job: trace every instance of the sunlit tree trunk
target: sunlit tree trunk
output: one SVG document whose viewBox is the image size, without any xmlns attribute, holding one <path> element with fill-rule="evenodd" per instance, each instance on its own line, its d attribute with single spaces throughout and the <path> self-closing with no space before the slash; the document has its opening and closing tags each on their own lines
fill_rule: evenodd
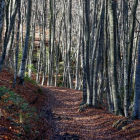
<svg viewBox="0 0 140 140">
<path fill-rule="evenodd" d="M 24 47 L 23 53 L 21 66 L 19 71 L 19 75 L 18 75 L 20 79 L 20 84 L 24 85 L 24 78 L 25 70 L 27 55 L 29 42 L 30 32 L 30 28 L 31 14 L 32 4 L 32 0 L 28 0 L 28 9 L 27 14 L 26 29 L 26 34 L 25 38 Z"/>
<path fill-rule="evenodd" d="M 83 84 L 82 82 L 83 88 L 83 99 L 81 105 L 84 104 L 86 104 L 87 98 L 87 92 L 86 88 L 87 90 L 86 83 L 86 71 L 85 56 L 85 37 L 84 39 L 85 35 L 84 37 L 85 27 L 85 23 L 84 25 L 85 21 L 85 5 L 84 1 L 81 0 L 80 3 L 81 6 L 80 11 L 80 18 L 81 16 L 80 20 L 82 24 L 81 29 L 82 27 L 82 47 L 81 51 L 82 49 L 81 56 L 81 66 L 83 70 L 82 69 L 83 77 Z"/>
<path fill-rule="evenodd" d="M 135 16 L 136 18 L 136 13 L 138 4 L 138 0 L 134 0 L 133 8 L 132 11 L 131 20 L 132 24 L 131 22 L 129 29 L 130 27 L 129 34 L 129 42 L 130 42 L 128 46 L 128 55 L 127 53 L 128 57 L 128 61 L 127 59 L 128 63 L 128 88 L 129 86 L 128 95 L 128 106 L 130 106 L 130 93 L 131 95 L 130 90 L 132 85 L 131 80 L 131 76 L 132 62 L 133 47 L 134 33 L 136 21 Z"/>
<path fill-rule="evenodd" d="M 10 20 L 8 20 L 9 14 L 8 16 L 9 7 L 9 3 L 7 3 L 6 8 L 6 27 L 5 36 L 4 40 L 3 47 L 2 55 L 0 59 L 0 73 L 5 59 L 7 47 L 7 45 L 9 41 L 10 36 L 13 28 L 14 28 L 15 18 L 17 13 L 18 7 L 18 5 L 16 1 L 16 6 L 14 11 L 11 17 L 11 18 L 10 26 L 8 21 Z"/>
<path fill-rule="evenodd" d="M 35 39 L 36 25 L 36 17 L 37 13 L 36 11 L 33 15 L 32 13 L 33 17 L 32 15 L 32 21 L 31 19 L 32 23 L 31 22 L 32 26 L 31 24 L 32 30 L 31 28 L 32 32 L 31 45 L 32 46 L 30 46 L 28 58 L 29 59 L 28 62 L 28 75 L 31 79 L 32 74 L 32 70 L 33 66 L 32 62 L 33 58 L 33 51 L 35 47 Z M 37 12 L 37 1 L 38 0 L 35 1 L 36 7 L 35 8 Z"/>
<path fill-rule="evenodd" d="M 19 0 L 18 3 L 18 24 L 16 38 L 16 44 L 15 42 L 16 46 L 15 57 L 15 67 L 14 78 L 13 83 L 13 87 L 14 89 L 16 85 L 16 81 L 18 69 L 18 60 L 19 46 L 19 35 L 20 31 L 21 17 L 21 11 L 20 10 L 21 0 Z"/>
<path fill-rule="evenodd" d="M 2 36 L 4 23 L 5 13 L 5 6 L 6 4 L 4 0 L 1 0 L 0 5 L 0 47 L 3 47 L 1 46 L 2 44 Z"/>
<path fill-rule="evenodd" d="M 80 68 L 79 67 L 80 67 L 80 48 L 82 44 L 81 44 L 81 39 L 83 38 L 81 37 L 82 36 L 82 27 L 81 27 L 81 23 L 79 24 L 79 41 L 77 45 L 77 52 L 76 55 L 77 55 L 77 58 L 76 58 L 76 78 L 75 78 L 76 83 L 75 83 L 75 89 L 78 90 L 80 89 L 80 75 L 79 74 L 80 73 Z M 81 19 L 79 20 L 80 23 Z M 80 17 L 79 17 L 80 18 Z"/>
<path fill-rule="evenodd" d="M 73 83 L 71 73 L 71 50 L 72 38 L 71 33 L 72 35 L 71 31 L 72 33 L 72 0 L 69 0 L 69 20 L 67 21 L 69 21 L 68 25 L 69 23 L 68 27 L 69 31 L 68 30 L 69 36 L 69 40 L 67 53 L 68 57 L 67 61 L 68 60 L 68 62 L 67 62 L 68 64 L 68 74 L 69 78 L 68 76 L 70 88 L 73 88 Z"/>
<path fill-rule="evenodd" d="M 124 0 L 123 3 L 124 9 L 123 13 L 124 11 L 124 47 L 123 51 L 124 55 L 123 55 L 124 71 L 124 111 L 125 117 L 128 117 L 128 112 L 129 108 L 128 103 L 128 69 L 127 60 L 128 44 L 128 4 L 127 0 Z"/>
<path fill-rule="evenodd" d="M 40 80 L 42 68 L 42 59 L 43 53 L 42 42 L 41 38 L 42 40 L 41 31 L 42 18 L 39 18 L 39 41 L 40 39 L 39 44 L 40 47 L 38 51 L 39 55 L 38 59 L 37 62 L 38 60 L 37 65 L 37 69 L 36 82 L 39 83 L 40 83 Z"/>
<path fill-rule="evenodd" d="M 86 25 L 85 30 L 85 34 L 84 32 L 85 36 L 85 40 L 86 52 L 86 75 L 87 89 L 87 104 L 90 105 L 91 105 L 91 99 L 90 84 L 90 73 L 89 60 L 89 56 L 90 52 L 89 54 L 90 48 L 90 15 L 89 17 L 90 13 L 90 0 L 85 0 L 85 27 Z"/>
<path fill-rule="evenodd" d="M 51 84 L 52 80 L 52 76 L 53 78 L 52 71 L 52 64 L 53 66 L 52 61 L 52 52 L 53 54 L 52 49 L 53 51 L 52 44 L 52 31 L 53 17 L 53 16 L 52 1 L 50 0 L 49 3 L 50 14 L 50 18 L 49 21 L 50 19 L 49 24 L 49 52 L 48 67 L 48 75 L 47 84 L 49 87 L 52 83 Z"/>
<path fill-rule="evenodd" d="M 42 83 L 40 84 L 44 85 L 46 78 L 46 9 L 47 5 L 46 1 L 46 0 L 42 2 L 44 2 L 43 5 L 43 12 L 44 10 L 43 15 L 43 45 L 42 43 L 43 47 L 43 72 Z"/>
<path fill-rule="evenodd" d="M 134 107 L 132 117 L 134 119 L 140 119 L 140 37 L 139 39 L 138 53 L 137 64 L 136 71 L 135 86 L 134 103 Z M 140 26 L 140 24 L 138 25 Z M 138 28 L 140 29 L 140 27 Z"/>
</svg>

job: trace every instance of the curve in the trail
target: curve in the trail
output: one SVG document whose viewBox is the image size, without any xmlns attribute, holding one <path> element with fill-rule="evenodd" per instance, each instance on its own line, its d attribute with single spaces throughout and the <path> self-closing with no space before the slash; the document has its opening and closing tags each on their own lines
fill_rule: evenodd
<svg viewBox="0 0 140 140">
<path fill-rule="evenodd" d="M 129 139 L 131 140 L 140 137 L 140 133 L 127 131 L 127 129 L 119 131 L 113 128 L 112 129 L 112 124 L 119 119 L 124 117 L 119 116 L 119 117 L 109 113 L 107 111 L 98 109 L 90 108 L 86 108 L 84 111 L 80 112 L 78 111 L 79 107 L 80 102 L 81 104 L 82 98 L 82 93 L 81 91 L 77 91 L 70 89 L 55 87 L 41 86 L 42 90 L 46 93 L 46 96 L 48 96 L 47 106 L 47 110 L 51 110 L 51 114 L 49 111 L 49 113 L 52 118 L 53 119 L 50 119 L 54 125 L 55 129 L 54 135 L 51 140 L 104 140 L 120 140 Z M 140 132 L 140 130 L 136 130 L 138 131 Z"/>
</svg>

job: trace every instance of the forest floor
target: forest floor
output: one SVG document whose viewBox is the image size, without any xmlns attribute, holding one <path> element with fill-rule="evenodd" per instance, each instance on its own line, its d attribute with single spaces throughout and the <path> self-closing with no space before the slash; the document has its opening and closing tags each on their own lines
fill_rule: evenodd
<svg viewBox="0 0 140 140">
<path fill-rule="evenodd" d="M 110 113 L 104 109 L 96 109 L 92 107 L 84 107 L 79 112 L 79 106 L 82 101 L 82 92 L 64 88 L 57 87 L 39 86 L 34 83 L 27 78 L 24 86 L 17 84 L 15 89 L 12 88 L 13 74 L 4 69 L 0 75 L 0 86 L 4 86 L 8 88 L 16 93 L 26 100 L 20 103 L 20 107 L 15 105 L 12 98 L 8 97 L 12 95 L 5 92 L 5 96 L 0 98 L 0 140 L 12 140 L 16 139 L 25 140 L 95 140 L 130 140 L 134 139 L 139 140 L 140 138 L 140 120 L 136 120 L 134 121 L 121 116 L 116 116 Z M 120 120 L 118 124 L 122 123 L 121 128 L 117 126 L 117 121 Z M 31 111 L 33 107 L 37 109 L 35 111 Z M 4 99 L 10 99 L 6 103 Z M 24 105 L 27 105 L 26 102 L 28 103 L 27 109 Z M 20 121 L 22 117 L 22 122 Z"/>
<path fill-rule="evenodd" d="M 51 108 L 53 122 L 55 125 L 55 133 L 54 131 L 55 136 L 52 138 L 55 140 L 94 140 L 92 139 L 99 140 L 125 140 L 140 139 L 140 120 L 136 120 L 136 121 L 129 120 L 129 123 L 125 125 L 125 127 L 122 126 L 122 130 L 118 130 L 118 126 L 117 128 L 112 128 L 113 124 L 119 120 L 128 120 L 124 117 L 120 116 L 116 116 L 103 109 L 96 109 L 92 107 L 86 107 L 82 110 L 84 111 L 79 111 L 79 105 L 82 101 L 82 92 L 64 88 L 56 87 L 50 87 L 42 86 L 42 89 L 46 94 L 49 98 L 48 106 Z"/>
</svg>

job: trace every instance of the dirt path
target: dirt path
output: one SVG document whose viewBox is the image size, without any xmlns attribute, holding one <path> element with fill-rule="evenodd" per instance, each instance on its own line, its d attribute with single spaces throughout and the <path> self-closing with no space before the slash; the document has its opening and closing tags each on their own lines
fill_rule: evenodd
<svg viewBox="0 0 140 140">
<path fill-rule="evenodd" d="M 125 130 L 119 130 L 119 132 L 116 128 L 112 128 L 113 123 L 123 117 L 117 117 L 112 114 L 108 113 L 107 111 L 98 109 L 90 108 L 86 108 L 84 111 L 80 112 L 78 110 L 80 102 L 81 104 L 82 98 L 82 92 L 69 89 L 61 88 L 49 87 L 41 86 L 42 90 L 46 93 L 46 96 L 48 96 L 47 106 L 47 110 L 52 110 L 48 112 L 49 116 L 53 116 L 51 120 L 55 128 L 54 136 L 53 136 L 52 140 L 82 140 L 122 140 L 131 139 L 129 140 L 136 139 L 140 139 L 140 121 L 132 122 L 134 123 L 129 124 Z"/>
</svg>

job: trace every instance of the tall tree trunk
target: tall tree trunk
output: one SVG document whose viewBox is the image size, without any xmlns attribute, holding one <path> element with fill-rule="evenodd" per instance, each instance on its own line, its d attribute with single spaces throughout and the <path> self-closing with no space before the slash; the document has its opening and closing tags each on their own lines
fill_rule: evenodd
<svg viewBox="0 0 140 140">
<path fill-rule="evenodd" d="M 92 95 L 91 95 L 92 93 L 90 91 L 90 74 L 89 59 L 90 44 L 90 0 L 85 0 L 85 20 L 86 18 L 85 23 L 86 28 L 85 33 L 85 39 L 86 53 L 86 75 L 87 89 L 87 104 L 90 105 L 91 105 L 91 99 Z"/>
<path fill-rule="evenodd" d="M 107 4 L 107 0 L 105 0 L 105 16 L 104 21 L 105 19 L 104 23 L 104 27 L 105 25 L 104 30 L 104 39 L 105 37 L 104 42 L 104 75 L 106 80 L 105 81 L 106 91 L 105 89 L 106 93 L 106 97 L 108 105 L 108 108 L 111 113 L 112 109 L 111 99 L 110 95 L 109 82 L 108 67 L 108 41 L 107 26 L 107 15 L 108 15 L 107 11 L 108 7 Z"/>
<path fill-rule="evenodd" d="M 140 37 L 139 39 L 138 53 L 137 64 L 136 71 L 135 86 L 134 103 L 134 107 L 132 117 L 134 119 L 140 119 Z M 139 23 L 139 27 L 140 29 L 140 25 Z"/>
<path fill-rule="evenodd" d="M 55 46 L 56 60 L 56 71 L 55 82 L 55 86 L 57 86 L 57 82 L 59 69 L 59 59 L 58 61 L 59 57 L 58 58 L 59 52 L 58 51 L 60 47 L 60 38 L 62 33 L 61 29 L 62 31 L 62 19 L 61 19 L 60 23 L 59 27 L 60 25 L 59 30 L 59 34 L 58 45 Z"/>
<path fill-rule="evenodd" d="M 96 104 L 95 106 L 96 102 L 97 98 L 96 99 L 97 91 L 95 94 L 95 85 L 94 81 L 95 82 L 97 77 L 93 74 L 97 74 L 97 70 L 94 70 L 93 68 L 97 69 L 96 68 L 95 66 L 94 68 L 94 62 L 96 57 L 96 61 L 95 63 L 97 63 L 97 55 L 99 52 L 99 46 L 98 42 L 100 34 L 99 32 L 100 32 L 101 21 L 103 20 L 102 17 L 102 15 L 104 7 L 104 1 L 102 1 L 101 5 L 101 9 L 99 15 L 97 26 L 95 37 L 94 45 L 92 50 L 91 65 L 92 66 L 90 70 L 90 78 L 91 76 L 90 83 L 91 84 L 90 91 L 92 95 L 93 93 L 92 102 L 93 100 L 92 105 L 93 103 L 96 108 Z M 95 64 L 96 67 L 97 64 Z"/>
<path fill-rule="evenodd" d="M 70 38 L 72 38 L 71 34 L 72 30 L 72 0 L 69 0 L 69 21 L 68 25 L 69 23 L 68 29 L 69 27 L 69 40 L 67 53 L 68 59 L 67 58 L 68 62 L 68 73 L 69 79 L 68 77 L 69 81 L 70 88 L 73 88 L 73 83 L 71 73 L 71 47 L 72 39 Z"/>
<path fill-rule="evenodd" d="M 18 25 L 17 30 L 16 41 L 16 45 L 15 58 L 15 68 L 14 77 L 13 84 L 13 88 L 15 88 L 16 84 L 17 73 L 18 65 L 18 60 L 19 46 L 19 34 L 20 30 L 21 18 L 21 11 L 20 10 L 21 0 L 19 0 L 18 3 Z"/>
<path fill-rule="evenodd" d="M 116 10 L 115 12 L 116 8 L 116 4 L 115 0 L 108 0 L 108 12 L 109 16 L 110 30 L 109 28 L 110 34 L 110 62 L 111 78 L 111 83 L 112 81 L 111 85 L 113 97 L 114 105 L 114 110 L 115 115 L 120 115 L 121 113 L 122 115 L 121 110 L 119 99 L 118 87 L 117 74 L 117 70 L 116 65 L 117 67 L 116 60 L 116 21 L 115 23 L 116 14 L 115 16 Z"/>
<path fill-rule="evenodd" d="M 42 2 L 44 2 L 43 5 L 43 12 L 44 10 L 43 15 L 43 45 L 42 43 L 43 47 L 43 72 L 42 83 L 40 84 L 44 85 L 46 78 L 46 10 L 45 9 L 47 6 L 46 0 L 44 1 Z"/>
<path fill-rule="evenodd" d="M 37 69 L 36 82 L 39 83 L 40 83 L 40 80 L 42 68 L 42 58 L 43 54 L 43 50 L 42 46 L 43 47 L 42 42 L 41 38 L 42 40 L 41 33 L 41 25 L 42 21 L 40 17 L 39 19 L 39 39 L 40 41 L 39 42 L 40 48 L 38 52 L 39 54 L 37 65 Z"/>
<path fill-rule="evenodd" d="M 82 45 L 81 42 L 82 37 L 81 39 L 82 34 L 81 27 L 81 22 L 79 25 L 79 43 L 77 45 L 77 51 L 76 56 L 77 54 L 76 63 L 76 76 L 75 81 L 76 81 L 75 85 L 75 89 L 78 90 L 80 89 L 79 85 L 80 87 L 80 75 L 79 77 L 80 67 L 79 69 L 80 65 L 80 46 Z M 80 19 L 79 21 L 81 21 Z M 80 18 L 80 17 L 79 16 L 79 18 Z"/>
<path fill-rule="evenodd" d="M 32 29 L 32 34 L 31 45 L 29 50 L 29 54 L 28 59 L 29 59 L 28 66 L 28 75 L 31 79 L 32 74 L 32 70 L 33 66 L 32 62 L 33 58 L 33 52 L 35 45 L 35 39 L 36 25 L 36 18 L 37 12 L 35 12 L 32 18 L 32 27 L 31 31 Z M 36 11 L 37 9 L 37 0 L 35 1 L 36 5 Z"/>
<path fill-rule="evenodd" d="M 130 90 L 132 85 L 131 80 L 131 75 L 132 61 L 133 47 L 134 33 L 134 32 L 136 21 L 135 16 L 136 18 L 136 13 L 138 4 L 138 0 L 134 0 L 134 5 L 133 6 L 131 18 L 132 24 L 130 25 L 130 29 L 129 36 L 130 42 L 128 46 L 128 61 L 127 59 L 128 63 L 128 85 L 129 89 L 128 92 L 128 96 L 129 100 L 128 101 L 128 106 L 130 106 L 130 93 L 131 95 Z"/>
<path fill-rule="evenodd" d="M 48 67 L 48 74 L 47 85 L 50 86 L 52 81 L 52 76 L 53 78 L 52 73 L 52 64 L 53 66 L 52 61 L 52 31 L 53 17 L 53 16 L 52 1 L 50 0 L 49 2 L 50 14 L 49 29 L 49 52 Z"/>
<path fill-rule="evenodd" d="M 15 18 L 17 13 L 18 7 L 17 1 L 16 3 L 16 7 L 12 16 L 11 15 L 11 19 L 10 26 L 8 20 L 8 15 L 9 3 L 7 4 L 6 9 L 6 27 L 5 36 L 4 40 L 3 47 L 2 55 L 0 59 L 0 73 L 5 59 L 7 47 L 7 43 L 8 44 L 12 29 L 14 28 Z"/>
<path fill-rule="evenodd" d="M 5 14 L 4 10 L 5 12 L 5 6 L 6 4 L 4 0 L 1 0 L 0 5 L 0 48 L 2 44 L 1 45 L 2 40 L 2 36 L 4 23 Z"/>
<path fill-rule="evenodd" d="M 81 10 L 80 14 L 81 12 L 81 16 L 82 18 L 80 19 L 84 19 L 82 21 L 82 56 L 81 54 L 82 58 L 83 72 L 83 100 L 81 104 L 85 104 L 87 100 L 87 93 L 86 78 L 86 71 L 85 56 L 85 40 L 84 42 L 85 38 L 84 34 L 85 30 L 85 23 L 84 25 L 85 21 L 84 18 L 85 18 L 84 14 L 85 16 L 85 5 L 84 1 L 82 2 L 81 3 L 81 8 L 82 6 Z"/>
<path fill-rule="evenodd" d="M 26 35 L 24 44 L 24 48 L 23 52 L 22 61 L 19 72 L 19 75 L 18 75 L 20 79 L 20 84 L 24 85 L 24 77 L 26 62 L 28 49 L 30 34 L 30 28 L 31 14 L 32 4 L 32 0 L 28 0 L 28 8 L 27 15 L 26 30 Z"/>
<path fill-rule="evenodd" d="M 124 111 L 125 117 L 128 117 L 128 109 L 129 111 L 128 100 L 129 96 L 128 95 L 128 70 L 127 59 L 128 41 L 128 4 L 127 0 L 124 0 L 123 6 L 124 10 L 123 13 L 124 11 L 124 19 L 125 17 L 124 22 L 124 47 L 123 51 L 124 53 L 123 57 L 124 69 Z"/>
</svg>

